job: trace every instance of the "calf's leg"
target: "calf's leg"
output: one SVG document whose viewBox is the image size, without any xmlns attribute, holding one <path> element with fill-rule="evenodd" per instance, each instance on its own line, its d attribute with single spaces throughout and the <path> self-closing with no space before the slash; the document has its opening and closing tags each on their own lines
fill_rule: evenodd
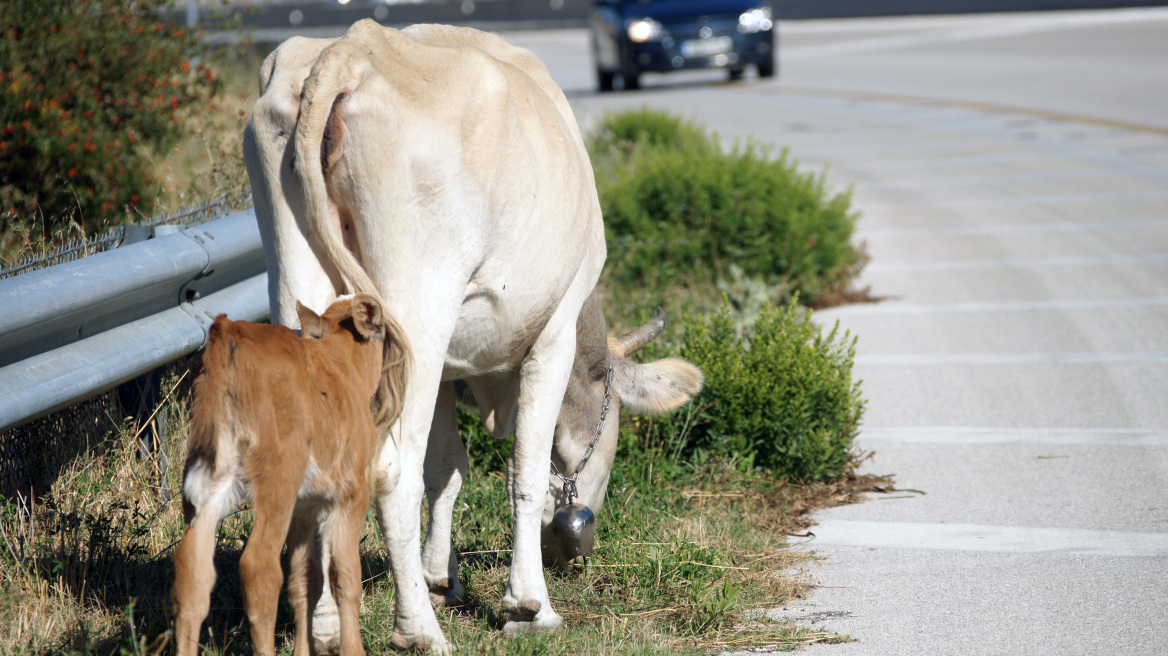
<svg viewBox="0 0 1168 656">
<path fill-rule="evenodd" d="M 340 618 L 341 656 L 364 656 L 359 619 L 359 612 L 362 593 L 359 547 L 368 501 L 368 489 L 364 476 L 359 476 L 355 486 L 338 510 L 339 516 L 334 518 L 333 537 L 334 566 L 337 601 Z"/>
<path fill-rule="evenodd" d="M 202 624 L 209 612 L 210 596 L 216 577 L 213 560 L 217 514 L 213 512 L 203 512 L 190 521 L 182 539 L 174 554 L 175 574 L 173 593 L 176 649 L 178 656 L 196 656 L 198 652 L 198 642 Z"/>
<path fill-rule="evenodd" d="M 245 608 L 249 618 L 254 653 L 265 656 L 275 656 L 274 631 L 279 592 L 283 582 L 280 553 L 288 534 L 296 497 L 295 487 L 260 478 L 254 483 L 255 497 L 253 507 L 255 519 L 252 531 L 240 560 L 240 572 L 245 600 Z"/>
<path fill-rule="evenodd" d="M 294 656 L 310 656 L 314 651 L 312 647 L 312 619 L 311 610 L 319 599 L 321 591 L 322 583 L 319 572 L 314 572 L 313 553 L 316 533 L 314 517 L 306 513 L 306 517 L 294 516 L 288 535 L 287 544 L 289 552 L 290 570 L 288 577 L 288 596 L 290 604 L 294 610 L 296 629 Z"/>
</svg>

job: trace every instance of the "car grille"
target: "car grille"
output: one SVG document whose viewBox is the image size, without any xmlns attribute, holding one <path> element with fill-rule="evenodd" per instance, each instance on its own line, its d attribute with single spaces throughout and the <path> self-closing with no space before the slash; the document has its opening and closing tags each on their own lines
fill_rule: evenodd
<svg viewBox="0 0 1168 656">
<path fill-rule="evenodd" d="M 696 21 L 692 20 L 683 22 L 664 24 L 665 30 L 677 41 L 701 38 L 700 31 L 703 26 L 708 26 L 711 30 L 711 35 L 723 35 L 736 33 L 738 24 L 738 16 L 732 17 L 704 17 Z"/>
</svg>

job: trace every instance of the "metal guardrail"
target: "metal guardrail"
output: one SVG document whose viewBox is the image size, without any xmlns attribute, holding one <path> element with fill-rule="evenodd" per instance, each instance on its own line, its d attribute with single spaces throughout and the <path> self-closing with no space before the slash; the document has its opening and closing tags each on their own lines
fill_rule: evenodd
<svg viewBox="0 0 1168 656">
<path fill-rule="evenodd" d="M 203 347 L 213 318 L 222 312 L 234 319 L 261 321 L 269 315 L 266 270 L 254 211 L 249 209 L 205 224 L 168 231 L 160 225 L 154 238 L 82 259 L 0 280 L 0 432 L 109 389 Z"/>
</svg>

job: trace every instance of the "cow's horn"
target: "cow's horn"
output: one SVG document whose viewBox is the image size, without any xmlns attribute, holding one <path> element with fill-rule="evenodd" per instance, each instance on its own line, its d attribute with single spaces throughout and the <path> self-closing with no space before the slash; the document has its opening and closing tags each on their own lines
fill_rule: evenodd
<svg viewBox="0 0 1168 656">
<path fill-rule="evenodd" d="M 610 340 L 610 352 L 621 357 L 626 357 L 639 350 L 658 336 L 663 330 L 666 324 L 666 314 L 662 308 L 658 306 L 656 317 L 648 322 L 618 339 Z"/>
</svg>

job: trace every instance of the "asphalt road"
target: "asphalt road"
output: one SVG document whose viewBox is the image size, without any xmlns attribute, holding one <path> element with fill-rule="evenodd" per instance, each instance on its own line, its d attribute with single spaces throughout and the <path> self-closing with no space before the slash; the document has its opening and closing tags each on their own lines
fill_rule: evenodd
<svg viewBox="0 0 1168 656">
<path fill-rule="evenodd" d="M 1168 9 L 984 16 L 819 21 L 783 24 L 780 79 L 726 84 L 719 72 L 645 78 L 646 91 L 624 94 L 595 94 L 583 31 L 505 33 L 543 58 L 586 126 L 607 110 L 648 105 L 697 119 L 729 139 L 750 135 L 784 147 L 811 170 L 829 164 L 828 181 L 841 189 L 851 184 L 872 262 L 862 280 L 887 301 L 819 312 L 819 322 L 837 321 L 860 337 L 856 367 L 869 403 L 860 446 L 876 452 L 866 469 L 896 475 L 898 486 L 926 492 L 890 495 L 820 514 L 815 538 L 802 545 L 827 559 L 812 572 L 824 586 L 777 614 L 850 635 L 858 642 L 809 648 L 818 654 L 1168 654 Z"/>
</svg>

